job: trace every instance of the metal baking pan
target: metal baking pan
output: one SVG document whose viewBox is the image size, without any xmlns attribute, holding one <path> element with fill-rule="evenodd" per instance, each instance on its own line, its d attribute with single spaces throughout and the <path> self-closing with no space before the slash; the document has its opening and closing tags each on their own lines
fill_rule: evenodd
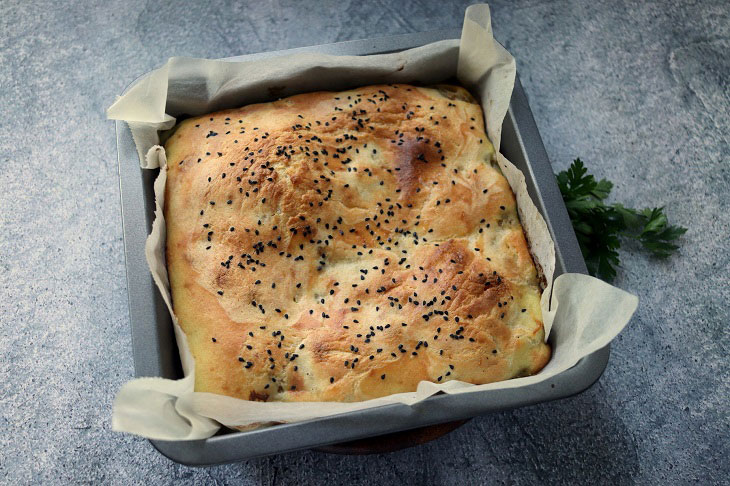
<svg viewBox="0 0 730 486">
<path fill-rule="evenodd" d="M 453 395 L 441 394 L 433 396 L 412 407 L 396 404 L 297 423 L 278 425 L 253 431 L 222 433 L 206 440 L 192 441 L 150 441 L 162 454 L 177 462 L 189 465 L 207 465 L 238 461 L 260 456 L 338 443 L 467 418 L 567 397 L 586 390 L 599 378 L 607 364 L 610 350 L 607 346 L 583 359 L 573 367 L 545 382 L 517 388 Z M 158 376 L 175 379 L 182 377 L 181 369 L 170 316 L 149 272 L 144 253 L 145 240 L 150 231 L 154 215 L 153 183 L 158 171 L 141 169 L 131 133 L 126 123 L 116 121 L 122 214 L 133 350 L 136 376 Z M 556 276 L 566 272 L 588 273 L 544 147 L 521 84 L 517 78 L 508 113 L 504 121 L 501 150 L 525 175 L 529 194 L 544 217 L 555 243 L 556 259 Z M 460 31 L 437 31 L 255 54 L 231 58 L 242 61 L 268 58 L 299 52 L 321 52 L 340 55 L 366 55 L 400 51 L 440 40 L 460 38 Z"/>
</svg>

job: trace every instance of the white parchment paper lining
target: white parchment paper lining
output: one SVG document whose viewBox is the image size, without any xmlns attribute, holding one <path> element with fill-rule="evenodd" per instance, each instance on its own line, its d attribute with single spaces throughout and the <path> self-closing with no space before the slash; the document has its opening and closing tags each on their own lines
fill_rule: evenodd
<svg viewBox="0 0 730 486">
<path fill-rule="evenodd" d="M 259 61 L 237 62 L 172 57 L 167 64 L 141 80 L 108 109 L 109 119 L 125 120 L 130 126 L 143 168 L 161 168 L 154 186 L 156 201 L 155 221 L 146 245 L 146 253 L 151 272 L 172 316 L 185 378 L 177 381 L 160 378 L 139 378 L 126 383 L 115 396 L 112 429 L 161 440 L 190 440 L 211 437 L 222 425 L 240 427 L 277 422 L 294 422 L 394 403 L 412 405 L 440 391 L 451 394 L 520 387 L 545 380 L 571 367 L 584 357 L 608 344 L 629 321 L 639 301 L 636 297 L 589 276 L 578 274 L 564 274 L 553 281 L 555 258 L 553 242 L 545 222 L 528 194 L 523 174 L 499 153 L 498 161 L 516 196 L 519 214 L 535 260 L 539 264 L 548 283 L 541 302 L 546 334 L 553 332 L 553 357 L 538 375 L 483 385 L 476 385 L 455 381 L 438 384 L 422 381 L 416 391 L 357 403 L 307 402 L 286 403 L 246 401 L 214 394 L 194 392 L 194 360 L 172 310 L 165 258 L 165 224 L 162 209 L 167 172 L 165 153 L 160 144 L 159 133 L 174 126 L 177 115 L 197 115 L 298 93 L 325 89 L 338 90 L 371 84 L 405 82 L 435 83 L 455 77 L 481 99 L 489 138 L 498 152 L 503 120 L 508 108 L 516 71 L 514 58 L 493 39 L 488 5 L 480 4 L 467 8 L 460 41 L 443 41 L 398 53 L 372 56 L 337 56 L 306 53 Z"/>
</svg>

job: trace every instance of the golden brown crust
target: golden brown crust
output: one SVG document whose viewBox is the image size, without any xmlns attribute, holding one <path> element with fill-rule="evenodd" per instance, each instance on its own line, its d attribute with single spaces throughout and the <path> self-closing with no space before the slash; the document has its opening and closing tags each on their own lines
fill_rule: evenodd
<svg viewBox="0 0 730 486">
<path fill-rule="evenodd" d="M 494 151 L 485 134 L 481 109 L 464 89 L 456 87 L 419 88 L 406 85 L 368 86 L 342 93 L 316 92 L 184 120 L 166 143 L 169 172 L 166 189 L 167 259 L 174 308 L 196 361 L 196 389 L 251 400 L 317 401 L 358 401 L 416 389 L 421 379 L 442 382 L 454 379 L 480 384 L 536 373 L 547 363 L 551 351 L 544 341 L 537 274 L 518 217 L 513 193 L 493 161 Z"/>
</svg>

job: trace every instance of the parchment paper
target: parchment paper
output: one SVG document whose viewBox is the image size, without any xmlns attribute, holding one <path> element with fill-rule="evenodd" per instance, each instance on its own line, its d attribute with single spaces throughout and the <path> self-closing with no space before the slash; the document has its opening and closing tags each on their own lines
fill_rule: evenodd
<svg viewBox="0 0 730 486">
<path fill-rule="evenodd" d="M 146 245 L 146 253 L 151 272 L 172 316 L 185 377 L 177 381 L 158 378 L 141 378 L 130 381 L 121 388 L 115 399 L 112 423 L 113 429 L 160 440 L 190 440 L 211 437 L 222 425 L 244 427 L 276 422 L 294 422 L 393 403 L 412 405 L 438 392 L 462 393 L 518 387 L 543 381 L 571 367 L 583 357 L 608 344 L 629 321 L 639 301 L 636 297 L 590 276 L 566 273 L 553 281 L 555 265 L 554 245 L 544 220 L 528 195 L 523 174 L 502 155 L 498 154 L 499 165 L 516 195 L 519 215 L 533 254 L 547 282 L 541 303 L 546 332 L 553 334 L 553 357 L 538 375 L 484 385 L 476 385 L 455 381 L 439 384 L 422 381 L 415 392 L 397 394 L 378 399 L 353 403 L 313 402 L 253 402 L 207 393 L 194 392 L 194 360 L 172 310 L 165 258 L 165 226 L 162 208 L 167 171 L 164 149 L 160 145 L 160 132 L 174 127 L 176 115 L 195 115 L 315 90 L 338 90 L 378 83 L 415 82 L 426 84 L 439 82 L 454 76 L 481 99 L 489 138 L 498 151 L 500 142 L 502 123 L 508 107 L 516 72 L 514 58 L 493 39 L 488 5 L 480 4 L 467 8 L 461 41 L 442 41 L 399 53 L 364 57 L 299 54 L 263 61 L 235 62 L 171 57 L 169 62 L 140 81 L 108 109 L 108 118 L 127 121 L 132 131 L 143 168 L 161 168 L 154 186 L 156 201 L 155 221 Z"/>
</svg>

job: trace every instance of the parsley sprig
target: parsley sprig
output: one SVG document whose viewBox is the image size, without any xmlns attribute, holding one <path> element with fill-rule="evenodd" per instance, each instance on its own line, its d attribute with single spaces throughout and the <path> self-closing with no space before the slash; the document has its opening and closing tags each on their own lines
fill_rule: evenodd
<svg viewBox="0 0 730 486">
<path fill-rule="evenodd" d="M 616 267 L 620 266 L 619 252 L 622 238 L 637 240 L 649 254 L 658 258 L 665 258 L 672 254 L 678 247 L 674 242 L 688 229 L 678 226 L 670 225 L 662 207 L 639 210 L 625 207 L 620 204 L 608 204 L 604 202 L 614 185 L 606 179 L 596 180 L 587 170 L 580 159 L 575 159 L 568 170 L 557 173 L 557 182 L 574 228 L 583 255 L 590 274 L 610 282 L 616 275 Z"/>
</svg>

